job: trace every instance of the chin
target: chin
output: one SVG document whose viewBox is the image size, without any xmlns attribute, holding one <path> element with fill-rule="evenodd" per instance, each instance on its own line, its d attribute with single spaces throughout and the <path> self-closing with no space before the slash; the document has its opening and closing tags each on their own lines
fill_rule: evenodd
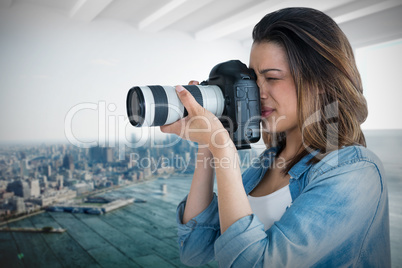
<svg viewBox="0 0 402 268">
<path fill-rule="evenodd" d="M 270 134 L 279 133 L 284 131 L 286 130 L 282 129 L 280 125 L 273 123 L 269 122 L 262 122 L 262 128 L 263 132 L 269 133 Z"/>
</svg>

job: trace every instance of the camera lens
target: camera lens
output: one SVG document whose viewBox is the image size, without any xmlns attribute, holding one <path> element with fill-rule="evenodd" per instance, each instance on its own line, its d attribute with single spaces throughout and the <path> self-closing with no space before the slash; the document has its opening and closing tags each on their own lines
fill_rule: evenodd
<svg viewBox="0 0 402 268">
<path fill-rule="evenodd" d="M 129 119 L 132 125 L 137 126 L 141 126 L 144 122 L 145 109 L 144 102 L 144 96 L 140 88 L 138 87 L 133 87 L 129 92 L 127 98 L 127 111 Z"/>
<path fill-rule="evenodd" d="M 147 126 L 160 126 L 172 123 L 186 116 L 187 112 L 181 102 L 177 95 L 174 87 L 170 86 L 164 86 L 154 85 L 152 86 L 138 86 L 131 88 L 127 96 L 127 113 L 131 124 L 136 127 Z M 184 86 L 194 97 L 199 104 L 217 116 L 221 116 L 224 109 L 224 98 L 221 90 L 218 86 L 212 85 L 191 85 L 189 86 Z"/>
</svg>

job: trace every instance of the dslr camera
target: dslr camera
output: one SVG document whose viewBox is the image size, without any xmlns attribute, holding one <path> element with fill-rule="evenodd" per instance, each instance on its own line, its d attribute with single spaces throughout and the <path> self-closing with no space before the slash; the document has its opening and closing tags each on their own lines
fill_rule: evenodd
<svg viewBox="0 0 402 268">
<path fill-rule="evenodd" d="M 199 85 L 183 85 L 194 97 L 199 104 L 219 118 L 225 128 L 229 133 L 237 149 L 250 149 L 250 143 L 257 142 L 260 138 L 260 123 L 261 119 L 260 96 L 259 89 L 256 83 L 256 77 L 254 71 L 238 60 L 232 60 L 218 64 L 211 70 L 208 80 L 204 81 Z M 152 85 L 150 86 L 136 86 L 131 88 L 128 93 L 126 104 L 128 117 L 131 124 L 136 127 L 151 126 L 160 126 L 172 123 L 186 116 L 187 112 L 177 95 L 174 86 L 169 86 Z"/>
</svg>

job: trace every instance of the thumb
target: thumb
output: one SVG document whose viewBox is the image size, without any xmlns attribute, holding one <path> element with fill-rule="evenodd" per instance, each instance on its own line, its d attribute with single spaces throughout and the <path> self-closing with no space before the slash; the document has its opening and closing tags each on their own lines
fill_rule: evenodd
<svg viewBox="0 0 402 268">
<path fill-rule="evenodd" d="M 182 103 L 187 110 L 189 115 L 194 115 L 199 113 L 203 108 L 195 99 L 191 93 L 181 85 L 177 85 L 179 86 L 176 86 L 176 91 L 179 98 Z"/>
</svg>

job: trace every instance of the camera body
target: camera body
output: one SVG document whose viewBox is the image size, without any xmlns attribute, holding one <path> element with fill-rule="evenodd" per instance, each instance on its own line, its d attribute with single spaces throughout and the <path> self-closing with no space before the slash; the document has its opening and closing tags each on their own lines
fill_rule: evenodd
<svg viewBox="0 0 402 268">
<path fill-rule="evenodd" d="M 229 133 L 237 149 L 250 149 L 250 143 L 256 143 L 260 138 L 261 133 L 260 128 L 261 117 L 260 96 L 259 88 L 256 83 L 256 76 L 253 70 L 249 68 L 239 60 L 233 60 L 217 64 L 211 71 L 208 80 L 201 83 L 203 85 L 216 85 L 221 89 L 224 97 L 224 110 L 222 116 L 219 118 L 225 128 Z"/>
<path fill-rule="evenodd" d="M 237 149 L 250 149 L 250 143 L 257 142 L 260 138 L 260 128 L 261 114 L 259 89 L 256 83 L 256 79 L 254 71 L 249 68 L 238 60 L 233 60 L 217 64 L 211 71 L 208 80 L 204 81 L 199 85 L 188 85 L 184 86 L 194 97 L 199 104 L 217 116 L 230 135 Z M 129 90 L 127 97 L 127 113 L 131 124 L 136 127 L 147 126 L 160 126 L 172 123 L 186 116 L 187 112 L 176 94 L 174 87 L 170 86 L 164 86 L 155 85 L 151 86 L 134 87 Z"/>
</svg>

